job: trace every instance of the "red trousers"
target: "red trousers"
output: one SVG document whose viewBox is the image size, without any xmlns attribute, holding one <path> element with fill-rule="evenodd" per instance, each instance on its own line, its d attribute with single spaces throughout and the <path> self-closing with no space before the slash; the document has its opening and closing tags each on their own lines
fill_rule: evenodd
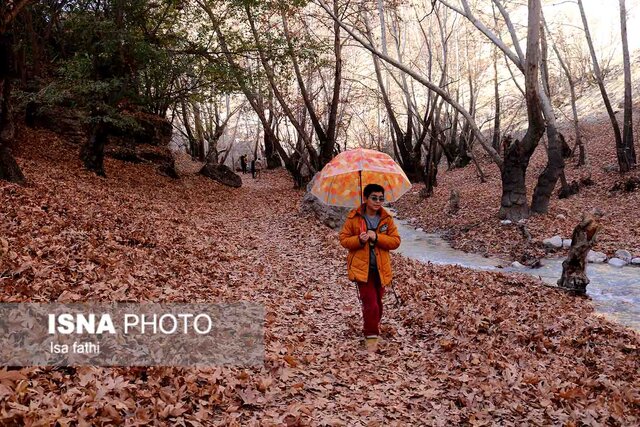
<svg viewBox="0 0 640 427">
<path fill-rule="evenodd" d="M 362 282 L 357 282 L 359 292 L 362 304 L 364 325 L 363 330 L 365 337 L 370 336 L 375 336 L 379 335 L 379 326 L 383 311 L 382 299 L 385 291 L 381 284 L 379 275 L 377 271 L 369 271 L 368 280 L 366 283 Z"/>
</svg>

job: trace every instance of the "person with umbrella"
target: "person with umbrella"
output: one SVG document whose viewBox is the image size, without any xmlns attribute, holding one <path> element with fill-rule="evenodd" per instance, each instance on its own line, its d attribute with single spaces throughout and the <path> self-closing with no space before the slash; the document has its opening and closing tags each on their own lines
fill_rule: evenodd
<svg viewBox="0 0 640 427">
<path fill-rule="evenodd" d="M 369 351 L 376 351 L 378 342 L 379 327 L 383 311 L 383 303 L 382 299 L 385 292 L 385 287 L 390 284 L 392 277 L 391 261 L 389 251 L 399 248 L 401 240 L 392 217 L 382 206 L 384 199 L 384 188 L 377 184 L 368 184 L 364 190 L 364 203 L 358 208 L 350 212 L 339 236 L 341 245 L 349 250 L 347 265 L 349 279 L 356 282 L 362 306 L 363 318 L 363 330 L 366 346 Z"/>
<path fill-rule="evenodd" d="M 311 192 L 326 204 L 341 206 L 359 206 L 350 211 L 339 235 L 341 245 L 348 249 L 347 262 L 348 278 L 357 284 L 359 298 L 361 302 L 363 315 L 363 331 L 366 347 L 370 351 L 377 351 L 379 328 L 383 310 L 382 299 L 386 287 L 391 285 L 392 275 L 390 251 L 398 248 L 401 242 L 397 228 L 391 215 L 381 205 L 386 201 L 395 201 L 411 187 L 410 182 L 400 167 L 387 154 L 367 149 L 356 149 L 341 153 L 325 166 L 315 181 Z M 363 189 L 363 183 L 369 183 Z"/>
</svg>

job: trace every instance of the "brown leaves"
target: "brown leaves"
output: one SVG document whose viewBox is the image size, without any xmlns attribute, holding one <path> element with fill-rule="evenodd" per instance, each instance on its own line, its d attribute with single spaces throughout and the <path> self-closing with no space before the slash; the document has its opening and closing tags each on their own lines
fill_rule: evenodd
<svg viewBox="0 0 640 427">
<path fill-rule="evenodd" d="M 345 252 L 337 242 L 337 234 L 298 213 L 299 192 L 291 189 L 291 180 L 283 171 L 267 171 L 259 183 L 246 176 L 243 188 L 232 191 L 197 176 L 174 181 L 156 175 L 154 169 L 107 160 L 111 176 L 105 181 L 83 171 L 73 154 L 59 140 L 38 140 L 39 133 L 33 139 L 53 148 L 55 157 L 43 159 L 38 149 L 19 159 L 33 187 L 0 186 L 0 204 L 6 217 L 0 218 L 0 251 L 7 240 L 9 272 L 23 268 L 19 275 L 0 276 L 2 301 L 74 301 L 97 300 L 218 302 L 257 301 L 265 305 L 265 363 L 257 367 L 166 368 L 162 367 L 102 368 L 95 367 L 0 369 L 0 423 L 11 425 L 67 423 L 71 425 L 263 425 L 520 425 L 605 424 L 636 425 L 640 424 L 639 343 L 637 335 L 593 317 L 589 302 L 575 300 L 522 279 L 452 267 L 437 267 L 394 256 L 395 285 L 405 304 L 394 308 L 390 292 L 385 298 L 380 354 L 368 354 L 361 348 L 361 309 L 353 286 L 346 278 Z M 460 215 L 470 214 L 469 200 L 462 191 Z"/>
</svg>

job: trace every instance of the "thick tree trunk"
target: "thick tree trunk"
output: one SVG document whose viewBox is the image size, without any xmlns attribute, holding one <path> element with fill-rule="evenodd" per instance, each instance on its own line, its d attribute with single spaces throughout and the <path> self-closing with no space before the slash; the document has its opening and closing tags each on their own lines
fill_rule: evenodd
<svg viewBox="0 0 640 427">
<path fill-rule="evenodd" d="M 529 216 L 529 208 L 527 202 L 525 177 L 530 158 L 533 154 L 544 131 L 544 121 L 541 110 L 538 77 L 538 73 L 540 49 L 540 30 L 541 8 L 540 0 L 529 0 L 527 45 L 525 69 L 525 94 L 528 116 L 528 129 L 522 141 L 516 141 L 505 148 L 504 161 L 501 172 L 502 184 L 502 196 L 499 217 L 505 219 L 518 220 Z"/>
<path fill-rule="evenodd" d="M 11 78 L 13 73 L 12 64 L 12 39 L 10 35 L 5 33 L 0 33 L 0 179 L 16 183 L 23 183 L 25 179 L 7 144 L 14 139 L 15 129 L 13 121 L 11 105 Z"/>
<path fill-rule="evenodd" d="M 503 169 L 501 170 L 502 190 L 501 207 L 498 215 L 502 219 L 507 219 L 516 221 L 528 217 L 530 213 L 527 197 L 526 180 L 526 171 L 529 163 L 530 155 L 524 148 L 524 142 L 516 141 L 505 149 Z"/>
<path fill-rule="evenodd" d="M 597 236 L 599 225 L 593 216 L 586 214 L 578 225 L 574 229 L 572 236 L 572 242 L 567 259 L 563 263 L 563 268 L 562 275 L 557 284 L 562 288 L 581 294 L 586 293 L 586 287 L 589 282 L 586 272 L 586 260 L 588 253 L 593 245 Z"/>
<path fill-rule="evenodd" d="M 534 190 L 531 206 L 531 210 L 536 213 L 544 213 L 548 212 L 551 197 L 559 177 L 564 171 L 564 161 L 562 151 L 562 146 L 559 134 L 554 124 L 548 120 L 547 127 L 548 147 L 547 151 L 548 159 L 547 164 L 543 172 L 539 175 L 537 184 Z"/>
<path fill-rule="evenodd" d="M 548 62 L 548 53 L 546 37 L 543 28 L 541 28 L 541 68 L 542 86 L 545 96 L 540 96 L 541 101 L 540 104 L 546 119 L 546 130 L 548 142 L 547 153 L 548 160 L 544 170 L 540 175 L 532 197 L 531 210 L 536 213 L 547 213 L 553 191 L 560 175 L 564 175 L 564 157 L 563 148 L 566 144 L 563 137 L 557 131 L 555 116 L 550 100 L 550 92 Z"/>
<path fill-rule="evenodd" d="M 11 153 L 8 147 L 7 147 L 0 141 L 0 180 L 3 180 L 15 183 L 21 184 L 25 182 L 25 178 L 20 168 Z"/>
<path fill-rule="evenodd" d="M 104 150 L 107 140 L 107 125 L 101 120 L 92 126 L 88 140 L 81 150 L 81 158 L 86 168 L 100 176 L 106 177 L 104 169 Z"/>
<path fill-rule="evenodd" d="M 275 148 L 275 136 L 271 133 L 264 132 L 264 138 L 265 154 L 267 166 L 268 169 L 274 169 L 282 166 L 281 160 Z"/>
</svg>

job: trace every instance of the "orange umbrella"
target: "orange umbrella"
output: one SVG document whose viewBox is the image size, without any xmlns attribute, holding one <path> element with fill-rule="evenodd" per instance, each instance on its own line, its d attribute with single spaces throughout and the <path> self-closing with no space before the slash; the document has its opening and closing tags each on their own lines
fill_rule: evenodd
<svg viewBox="0 0 640 427">
<path fill-rule="evenodd" d="M 356 207 L 362 204 L 362 191 L 367 184 L 373 183 L 381 185 L 385 190 L 385 200 L 391 202 L 398 200 L 401 196 L 411 188 L 411 183 L 401 168 L 389 155 L 375 150 L 365 149 L 353 149 L 341 153 L 330 161 L 320 172 L 313 185 L 311 192 L 324 203 L 329 205 L 349 207 Z"/>
</svg>

